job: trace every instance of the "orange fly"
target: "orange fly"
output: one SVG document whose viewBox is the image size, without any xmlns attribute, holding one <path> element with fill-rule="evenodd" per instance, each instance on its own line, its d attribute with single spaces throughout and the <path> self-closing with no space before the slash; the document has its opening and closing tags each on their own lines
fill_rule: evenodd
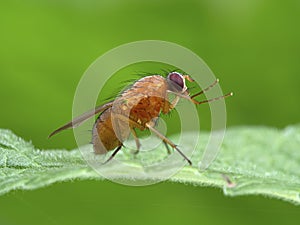
<svg viewBox="0 0 300 225">
<path fill-rule="evenodd" d="M 110 161 L 121 149 L 125 140 L 132 134 L 135 140 L 138 152 L 141 146 L 135 129 L 143 130 L 148 129 L 161 139 L 168 149 L 168 145 L 174 149 L 191 165 L 192 163 L 189 158 L 185 156 L 183 152 L 170 140 L 159 132 L 155 127 L 156 121 L 161 113 L 168 114 L 177 104 L 180 98 L 186 99 L 197 105 L 221 99 L 232 95 L 231 92 L 223 96 L 203 101 L 198 101 L 194 98 L 200 95 L 207 91 L 219 82 L 217 80 L 209 86 L 201 91 L 191 96 L 187 89 L 185 82 L 186 80 L 193 82 L 194 80 L 188 75 L 183 75 L 177 72 L 170 72 L 166 78 L 159 75 L 146 76 L 136 81 L 133 85 L 114 100 L 98 107 L 91 111 L 87 112 L 61 127 L 51 133 L 49 137 L 61 131 L 69 128 L 73 128 L 94 115 L 100 113 L 92 129 L 92 143 L 95 154 L 105 154 L 109 151 L 114 150 L 111 156 L 105 162 Z M 173 100 L 168 100 L 170 94 L 175 94 Z"/>
</svg>

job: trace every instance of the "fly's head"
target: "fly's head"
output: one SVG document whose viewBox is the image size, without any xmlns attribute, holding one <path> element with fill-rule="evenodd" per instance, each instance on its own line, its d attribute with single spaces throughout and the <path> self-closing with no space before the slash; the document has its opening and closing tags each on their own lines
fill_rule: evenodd
<svg viewBox="0 0 300 225">
<path fill-rule="evenodd" d="M 191 82 L 195 81 L 188 75 L 183 75 L 177 72 L 172 72 L 170 73 L 169 73 L 166 79 L 167 79 L 168 86 L 168 90 L 172 92 L 174 92 L 182 94 L 188 94 L 187 89 L 187 85 L 186 87 L 185 81 L 186 79 Z"/>
</svg>

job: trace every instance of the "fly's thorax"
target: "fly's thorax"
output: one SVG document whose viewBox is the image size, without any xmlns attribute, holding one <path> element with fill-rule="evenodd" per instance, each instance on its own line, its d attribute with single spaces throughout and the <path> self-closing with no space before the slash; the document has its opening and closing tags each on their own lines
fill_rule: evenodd
<svg viewBox="0 0 300 225">
<path fill-rule="evenodd" d="M 167 89 L 167 85 L 166 80 L 165 78 L 159 75 L 151 75 L 153 76 L 149 76 L 142 78 L 134 83 L 132 87 L 127 92 L 126 90 L 126 94 L 137 96 L 149 96 L 164 97 L 165 93 Z"/>
<path fill-rule="evenodd" d="M 164 77 L 157 75 L 153 75 L 142 78 L 137 81 L 128 89 L 121 94 L 115 101 L 112 107 L 113 114 L 114 113 L 120 114 L 139 124 L 144 126 L 148 122 L 154 117 L 158 116 L 164 103 L 166 96 L 167 85 L 166 80 Z"/>
</svg>

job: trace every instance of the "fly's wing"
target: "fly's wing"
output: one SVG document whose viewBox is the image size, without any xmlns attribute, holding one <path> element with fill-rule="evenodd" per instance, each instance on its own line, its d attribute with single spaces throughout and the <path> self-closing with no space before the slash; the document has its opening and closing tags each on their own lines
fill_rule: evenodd
<svg viewBox="0 0 300 225">
<path fill-rule="evenodd" d="M 64 130 L 69 128 L 73 128 L 79 125 L 86 120 L 90 118 L 96 114 L 97 114 L 113 106 L 113 101 L 112 101 L 100 106 L 99 106 L 94 109 L 83 114 L 79 116 L 70 122 L 62 126 L 51 133 L 48 137 L 49 138 L 58 133 Z"/>
</svg>

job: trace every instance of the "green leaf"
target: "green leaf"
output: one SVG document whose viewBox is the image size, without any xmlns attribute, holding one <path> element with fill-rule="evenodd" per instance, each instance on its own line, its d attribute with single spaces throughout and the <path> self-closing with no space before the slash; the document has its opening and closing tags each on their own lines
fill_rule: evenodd
<svg viewBox="0 0 300 225">
<path fill-rule="evenodd" d="M 300 204 L 300 126 L 291 126 L 281 130 L 264 127 L 237 127 L 228 129 L 219 156 L 206 171 L 200 173 L 198 166 L 204 146 L 201 143 L 205 143 L 209 136 L 209 133 L 201 133 L 201 140 L 195 155 L 192 157 L 193 166 L 187 166 L 183 168 L 175 175 L 168 180 L 173 182 L 186 183 L 203 186 L 211 186 L 223 188 L 224 194 L 231 196 L 255 194 L 264 195 L 285 200 L 296 204 Z M 0 195 L 16 189 L 30 190 L 45 186 L 56 182 L 77 179 L 93 179 L 104 180 L 91 168 L 90 168 L 82 158 L 79 150 L 41 150 L 35 149 L 31 143 L 26 142 L 9 131 L 0 129 Z M 113 168 L 115 176 L 124 179 L 140 179 L 140 177 L 132 177 L 129 171 L 119 170 L 118 165 Z M 133 160 L 132 164 L 136 164 L 137 169 L 141 166 L 137 160 Z M 162 150 L 158 149 L 156 154 L 161 154 Z M 187 139 L 185 145 L 189 147 L 189 142 Z M 169 139 L 175 139 L 178 137 L 174 136 Z"/>
</svg>

